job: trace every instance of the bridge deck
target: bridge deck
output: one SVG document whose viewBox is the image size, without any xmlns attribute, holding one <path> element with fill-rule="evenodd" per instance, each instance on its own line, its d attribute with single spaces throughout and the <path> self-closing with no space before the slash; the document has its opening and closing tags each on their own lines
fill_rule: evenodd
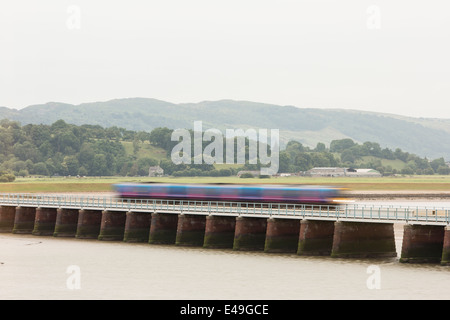
<svg viewBox="0 0 450 320">
<path fill-rule="evenodd" d="M 272 217 L 279 218 L 342 221 L 361 221 L 379 223 L 405 222 L 415 224 L 448 225 L 450 208 L 440 207 L 396 206 L 345 204 L 335 206 L 323 205 L 287 204 L 269 203 L 204 201 L 182 201 L 155 199 L 122 199 L 110 196 L 60 195 L 36 194 L 0 194 L 0 205 L 7 206 L 41 207 L 54 208 L 104 210 L 116 211 L 155 212 L 173 214 L 226 215 L 231 216 L 246 216 L 266 218 Z"/>
</svg>

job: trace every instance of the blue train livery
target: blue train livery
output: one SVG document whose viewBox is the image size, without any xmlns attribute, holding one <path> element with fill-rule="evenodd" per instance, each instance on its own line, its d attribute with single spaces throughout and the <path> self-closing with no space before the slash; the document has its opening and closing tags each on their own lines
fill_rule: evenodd
<svg viewBox="0 0 450 320">
<path fill-rule="evenodd" d="M 281 203 L 312 204 L 329 204 L 336 205 L 341 201 L 345 201 L 346 197 L 342 188 L 336 187 L 308 185 L 269 185 L 249 184 L 245 185 L 233 184 L 175 184 L 153 183 L 125 183 L 114 185 L 114 188 L 119 197 L 124 198 L 156 199 L 183 200 L 216 201 L 247 202 Z"/>
</svg>

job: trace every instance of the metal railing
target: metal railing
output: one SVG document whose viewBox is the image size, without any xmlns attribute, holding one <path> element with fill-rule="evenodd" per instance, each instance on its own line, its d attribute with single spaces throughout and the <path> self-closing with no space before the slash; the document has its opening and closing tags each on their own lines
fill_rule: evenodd
<svg viewBox="0 0 450 320">
<path fill-rule="evenodd" d="M 32 194 L 0 194 L 0 205 L 11 206 L 20 206 L 103 210 L 120 211 L 135 211 L 168 213 L 181 214 L 223 215 L 265 217 L 290 218 L 318 220 L 350 221 L 385 222 L 402 222 L 422 224 L 449 225 L 450 208 L 440 207 L 396 206 L 349 204 L 335 206 L 325 205 L 291 204 L 243 202 L 201 201 L 186 201 L 155 199 L 125 199 L 107 196 Z"/>
</svg>

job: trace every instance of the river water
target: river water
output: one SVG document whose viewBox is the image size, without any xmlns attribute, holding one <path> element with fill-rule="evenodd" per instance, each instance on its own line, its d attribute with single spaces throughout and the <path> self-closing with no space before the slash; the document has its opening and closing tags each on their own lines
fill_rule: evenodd
<svg viewBox="0 0 450 320">
<path fill-rule="evenodd" d="M 238 252 L 227 250 L 188 248 L 166 245 L 137 244 L 68 238 L 41 237 L 30 235 L 4 234 L 0 235 L 0 300 L 30 299 L 122 299 L 153 299 L 174 300 L 197 299 L 206 300 L 249 299 L 253 300 L 268 299 L 272 300 L 323 299 L 450 299 L 450 268 L 434 264 L 400 264 L 396 258 L 386 259 L 338 259 L 327 257 L 301 257 L 294 254 L 271 254 L 260 252 Z M 401 252 L 403 224 L 395 224 L 397 252 Z M 450 202 L 441 202 L 434 205 L 450 207 Z"/>
</svg>

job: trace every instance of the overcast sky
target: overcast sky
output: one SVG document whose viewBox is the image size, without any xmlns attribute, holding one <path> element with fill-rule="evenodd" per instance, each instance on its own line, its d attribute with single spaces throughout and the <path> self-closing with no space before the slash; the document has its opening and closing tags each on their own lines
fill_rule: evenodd
<svg viewBox="0 0 450 320">
<path fill-rule="evenodd" d="M 135 0 L 119 1 L 105 0 L 73 1 L 61 0 L 19 1 L 3 0 L 0 4 L 0 105 L 15 108 L 52 101 L 76 104 L 88 102 L 130 97 L 149 97 L 176 103 L 226 99 L 245 100 L 300 107 L 356 109 L 423 117 L 450 118 L 450 0 L 415 1 L 315 0 L 308 1 L 266 0 Z"/>
</svg>

